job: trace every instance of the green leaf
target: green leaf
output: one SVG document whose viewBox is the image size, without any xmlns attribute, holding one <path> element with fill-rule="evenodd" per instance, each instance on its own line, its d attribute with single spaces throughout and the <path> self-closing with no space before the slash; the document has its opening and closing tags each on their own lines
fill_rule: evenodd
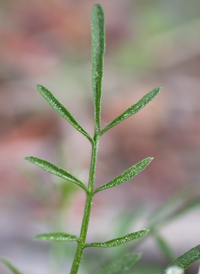
<svg viewBox="0 0 200 274">
<path fill-rule="evenodd" d="M 119 245 L 124 244 L 128 242 L 142 237 L 146 235 L 147 234 L 149 230 L 145 229 L 132 233 L 128 234 L 122 237 L 113 239 L 112 240 L 101 243 L 91 243 L 85 244 L 85 248 L 88 247 L 98 247 L 107 248 L 119 246 Z"/>
<path fill-rule="evenodd" d="M 100 131 L 100 127 L 101 103 L 102 84 L 103 70 L 103 61 L 105 50 L 105 37 L 104 16 L 104 12 L 101 6 L 102 5 L 97 4 L 93 6 L 93 7 L 91 19 L 91 26 L 92 44 L 92 48 L 91 52 L 92 58 L 92 85 L 94 100 L 95 129 L 97 133 L 98 132 Z"/>
<path fill-rule="evenodd" d="M 94 191 L 94 194 L 100 191 L 111 188 L 117 186 L 118 186 L 128 181 L 142 171 L 148 166 L 153 159 L 152 157 L 149 157 L 142 160 L 142 161 L 131 167 L 124 172 L 119 176 L 114 179 L 108 183 L 98 188 Z"/>
<path fill-rule="evenodd" d="M 93 143 L 93 139 L 92 138 L 80 125 L 67 109 L 58 101 L 48 89 L 41 85 L 37 85 L 37 88 L 40 93 L 43 97 L 56 112 L 64 118 L 77 130 L 81 133 L 92 143 Z"/>
<path fill-rule="evenodd" d="M 36 157 L 30 156 L 29 156 L 25 158 L 25 159 L 34 164 L 40 167 L 46 171 L 57 176 L 69 181 L 79 186 L 83 189 L 84 189 L 87 194 L 88 192 L 88 191 L 85 185 L 75 177 L 72 175 L 67 171 L 57 166 L 52 163 L 42 159 Z"/>
<path fill-rule="evenodd" d="M 140 204 L 133 210 L 127 211 L 123 210 L 120 212 L 119 212 L 114 221 L 113 226 L 113 235 L 121 235 L 126 234 L 127 230 L 134 226 L 139 222 L 141 222 L 141 217 L 143 220 L 143 217 L 146 211 L 146 208 L 141 204 L 140 206 Z"/>
<path fill-rule="evenodd" d="M 166 259 L 170 261 L 174 259 L 174 254 L 171 248 L 167 242 L 158 232 L 153 229 L 151 229 L 151 233 L 154 237 L 160 250 Z"/>
<path fill-rule="evenodd" d="M 181 216 L 182 215 L 183 215 L 194 209 L 199 207 L 200 205 L 200 198 L 196 198 L 196 199 L 188 203 L 179 209 L 167 218 L 166 219 L 167 223 L 169 221 L 171 221 L 176 218 Z"/>
<path fill-rule="evenodd" d="M 46 241 L 63 242 L 68 242 L 77 241 L 80 239 L 77 236 L 61 232 L 57 232 L 53 233 L 50 233 L 40 234 L 34 237 L 36 238 L 33 239 Z"/>
<path fill-rule="evenodd" d="M 191 264 L 200 259 L 200 245 L 197 246 L 191 249 L 190 250 L 179 257 L 166 267 L 162 273 L 160 274 L 165 274 L 168 267 L 169 268 L 171 266 L 177 266 L 186 270 Z"/>
<path fill-rule="evenodd" d="M 23 274 L 17 269 L 16 268 L 11 262 L 10 262 L 6 259 L 2 258 L 1 261 L 3 264 L 7 266 L 9 270 L 11 270 L 12 273 L 17 274 Z"/>
<path fill-rule="evenodd" d="M 178 208 L 187 200 L 192 197 L 192 196 L 197 190 L 197 186 L 195 185 L 190 185 L 180 190 L 176 193 L 174 194 L 161 205 L 159 206 L 157 210 L 155 210 L 153 214 L 150 216 L 150 220 L 148 222 L 148 226 L 152 226 L 156 224 L 156 225 L 161 223 L 162 224 L 167 222 L 165 221 L 169 221 L 170 216 L 172 216 L 177 209 Z"/>
<path fill-rule="evenodd" d="M 141 254 L 127 254 L 113 262 L 107 266 L 99 270 L 96 274 L 122 274 L 129 270 L 141 257 Z"/>
<path fill-rule="evenodd" d="M 107 131 L 116 125 L 133 115 L 140 111 L 140 110 L 144 107 L 152 100 L 153 100 L 160 91 L 161 89 L 161 87 L 158 87 L 152 90 L 148 93 L 140 100 L 135 104 L 133 105 L 125 111 L 119 116 L 116 118 L 100 132 L 101 137 L 106 131 Z"/>
</svg>

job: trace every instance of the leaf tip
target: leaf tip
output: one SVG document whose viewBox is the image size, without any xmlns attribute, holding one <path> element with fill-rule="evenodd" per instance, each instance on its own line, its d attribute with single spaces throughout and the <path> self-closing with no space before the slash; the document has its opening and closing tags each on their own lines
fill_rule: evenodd
<svg viewBox="0 0 200 274">
<path fill-rule="evenodd" d="M 40 236 L 39 238 L 37 234 L 33 239 L 35 241 L 36 240 L 40 240 Z"/>
<path fill-rule="evenodd" d="M 93 11 L 95 9 L 103 11 L 103 9 L 101 5 L 99 4 L 94 4 L 93 7 Z"/>
<path fill-rule="evenodd" d="M 38 90 L 42 88 L 42 85 L 38 84 L 36 86 Z"/>
<path fill-rule="evenodd" d="M 93 7 L 101 7 L 101 5 L 99 4 L 94 4 Z"/>
<path fill-rule="evenodd" d="M 39 91 L 40 94 L 44 92 L 46 89 L 45 87 L 39 84 L 36 85 L 38 91 Z"/>
<path fill-rule="evenodd" d="M 154 157 L 146 157 L 148 158 L 144 159 L 147 164 L 148 162 L 147 166 L 148 165 L 152 162 L 153 159 L 154 161 Z"/>
<path fill-rule="evenodd" d="M 26 156 L 24 159 L 30 162 L 32 162 L 33 156 Z"/>
<path fill-rule="evenodd" d="M 144 229 L 142 231 L 144 237 L 150 230 L 151 229 Z"/>
</svg>

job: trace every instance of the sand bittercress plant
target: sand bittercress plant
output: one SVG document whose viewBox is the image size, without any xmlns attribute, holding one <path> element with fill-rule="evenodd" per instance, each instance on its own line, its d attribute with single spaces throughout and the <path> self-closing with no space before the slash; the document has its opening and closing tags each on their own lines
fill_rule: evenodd
<svg viewBox="0 0 200 274">
<path fill-rule="evenodd" d="M 71 242 L 72 241 L 77 242 L 77 247 L 71 269 L 70 274 L 74 274 L 78 273 L 82 258 L 84 249 L 91 247 L 109 248 L 118 246 L 143 237 L 148 233 L 148 228 L 128 234 L 118 238 L 115 238 L 105 242 L 96 242 L 88 243 L 86 240 L 92 205 L 94 195 L 99 192 L 110 188 L 118 186 L 126 182 L 145 169 L 151 162 L 153 158 L 148 157 L 137 163 L 109 182 L 95 189 L 95 176 L 99 143 L 101 136 L 109 130 L 129 117 L 135 114 L 148 104 L 160 91 L 162 87 L 157 87 L 149 92 L 140 100 L 125 111 L 104 128 L 101 130 L 101 108 L 102 82 L 104 62 L 105 42 L 104 15 L 102 7 L 97 3 L 93 8 L 91 20 L 92 46 L 92 86 L 94 101 L 94 136 L 92 137 L 88 134 L 72 115 L 54 96 L 49 90 L 41 85 L 37 85 L 38 91 L 55 111 L 69 122 L 72 126 L 86 137 L 91 144 L 92 150 L 88 186 L 87 186 L 80 180 L 65 170 L 48 161 L 31 156 L 25 158 L 25 159 L 50 173 L 60 177 L 77 185 L 85 191 L 86 195 L 86 199 L 84 213 L 80 232 L 79 236 L 61 232 L 55 232 L 37 235 L 34 239 L 46 241 Z M 106 267 L 97 271 L 98 274 L 121 274 L 126 272 L 135 263 L 140 259 L 141 254 L 125 254 Z M 200 246 L 197 246 L 175 260 L 170 266 L 177 266 L 186 269 L 192 263 L 200 258 Z M 7 260 L 2 258 L 2 262 L 15 274 L 22 274 Z M 162 273 L 166 272 L 167 267 Z"/>
</svg>

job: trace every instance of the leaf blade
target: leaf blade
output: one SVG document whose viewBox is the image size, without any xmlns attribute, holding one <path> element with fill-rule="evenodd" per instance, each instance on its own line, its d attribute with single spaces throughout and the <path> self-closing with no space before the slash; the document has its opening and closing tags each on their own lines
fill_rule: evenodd
<svg viewBox="0 0 200 274">
<path fill-rule="evenodd" d="M 1 258 L 1 262 L 8 267 L 9 270 L 14 274 L 22 274 L 11 262 L 4 258 Z"/>
<path fill-rule="evenodd" d="M 144 107 L 151 101 L 156 97 L 161 90 L 162 89 L 161 87 L 157 87 L 149 92 L 144 96 L 135 104 L 130 107 L 120 115 L 116 118 L 108 125 L 102 130 L 101 130 L 100 134 L 101 136 L 107 131 L 116 125 L 120 123 L 126 119 L 140 111 L 140 110 Z"/>
<path fill-rule="evenodd" d="M 199 207 L 200 205 L 200 199 L 199 197 L 197 198 L 196 199 L 191 201 L 192 202 L 189 202 L 176 211 L 168 217 L 166 218 L 166 222 L 172 221 L 172 220 L 181 216 L 189 212 L 190 211 L 195 209 Z"/>
<path fill-rule="evenodd" d="M 62 232 L 55 232 L 53 233 L 49 233 L 39 234 L 34 237 L 35 240 L 52 241 L 57 242 L 68 242 L 77 241 L 80 239 L 77 236 Z"/>
<path fill-rule="evenodd" d="M 36 157 L 30 156 L 26 157 L 25 156 L 25 161 L 26 160 L 38 166 L 48 172 L 71 182 L 81 187 L 87 193 L 88 191 L 85 185 L 79 180 L 67 171 L 59 167 L 52 163 L 42 159 Z"/>
<path fill-rule="evenodd" d="M 94 107 L 95 125 L 96 133 L 100 131 L 101 100 L 102 86 L 103 69 L 104 61 L 103 61 L 105 50 L 105 26 L 104 12 L 101 6 L 102 5 L 97 4 L 93 6 L 93 7 L 91 19 L 91 26 L 92 44 L 92 48 L 91 52 L 92 58 L 92 85 L 94 100 Z"/>
<path fill-rule="evenodd" d="M 128 234 L 122 237 L 117 238 L 101 243 L 91 243 L 85 244 L 85 247 L 83 248 L 90 247 L 96 247 L 107 248 L 119 246 L 119 245 L 124 244 L 130 241 L 138 239 L 145 236 L 148 232 L 150 230 L 145 229 L 132 233 Z"/>
<path fill-rule="evenodd" d="M 147 157 L 140 162 L 133 166 L 128 169 L 120 175 L 115 178 L 108 183 L 104 185 L 101 186 L 94 191 L 94 195 L 95 194 L 100 191 L 114 187 L 122 184 L 133 178 L 135 176 L 142 171 L 150 164 L 153 159 L 152 157 Z"/>
<path fill-rule="evenodd" d="M 191 249 L 187 252 L 180 256 L 176 259 L 170 264 L 165 268 L 161 274 L 165 274 L 168 268 L 172 266 L 176 266 L 184 269 L 185 270 L 193 263 L 198 260 L 200 259 L 200 245 L 197 246 Z"/>
<path fill-rule="evenodd" d="M 166 259 L 170 261 L 174 259 L 174 254 L 171 248 L 167 242 L 158 232 L 153 229 L 151 229 L 151 232 L 154 237 L 154 239 L 155 239 L 160 250 Z"/>
<path fill-rule="evenodd" d="M 148 221 L 148 225 L 151 226 L 152 226 L 155 224 L 162 223 L 164 222 L 165 223 L 176 210 L 178 208 L 187 200 L 191 198 L 193 196 L 197 189 L 196 185 L 190 185 L 186 187 L 185 187 L 174 194 L 157 208 L 150 217 Z"/>
<path fill-rule="evenodd" d="M 39 92 L 42 96 L 56 112 L 69 122 L 73 127 L 81 133 L 92 143 L 93 141 L 92 137 L 85 131 L 72 115 L 54 96 L 48 89 L 43 86 L 38 84 L 37 87 L 37 88 Z"/>
<path fill-rule="evenodd" d="M 96 274 L 122 274 L 129 270 L 141 257 L 141 254 L 137 253 L 139 254 L 127 254 L 113 262 L 112 263 L 105 267 L 100 269 Z"/>
</svg>

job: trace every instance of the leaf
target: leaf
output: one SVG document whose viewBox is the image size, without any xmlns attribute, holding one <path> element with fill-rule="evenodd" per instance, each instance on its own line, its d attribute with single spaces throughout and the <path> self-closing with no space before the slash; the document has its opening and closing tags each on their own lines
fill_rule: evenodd
<svg viewBox="0 0 200 274">
<path fill-rule="evenodd" d="M 105 50 L 105 37 L 104 16 L 104 12 L 101 6 L 102 5 L 97 4 L 93 6 L 93 7 L 91 19 L 91 26 L 92 44 L 92 48 L 91 52 L 92 58 L 92 85 L 94 100 L 94 104 L 95 126 L 96 132 L 100 132 L 100 128 L 101 102 L 102 84 L 103 70 L 103 61 Z"/>
<path fill-rule="evenodd" d="M 87 194 L 88 192 L 88 191 L 85 185 L 75 177 L 72 175 L 67 171 L 57 166 L 52 163 L 42 159 L 36 157 L 30 156 L 29 156 L 25 158 L 25 159 L 34 164 L 40 167 L 46 171 L 57 176 L 69 181 L 79 186 L 83 189 L 84 189 Z"/>
<path fill-rule="evenodd" d="M 154 213 L 150 216 L 150 220 L 148 221 L 148 225 L 150 226 L 156 225 L 164 222 L 164 224 L 169 218 L 176 210 L 182 204 L 195 193 L 197 189 L 195 185 L 190 185 L 180 190 L 165 201 L 162 205 L 158 207 L 158 209 L 154 211 Z"/>
<path fill-rule="evenodd" d="M 41 85 L 37 85 L 37 88 L 40 93 L 43 97 L 56 112 L 64 118 L 76 129 L 81 133 L 92 143 L 93 143 L 93 139 L 92 138 L 80 125 L 67 109 L 58 101 L 48 89 Z"/>
<path fill-rule="evenodd" d="M 184 269 L 185 270 L 193 263 L 198 260 L 200 259 L 200 245 L 197 246 L 191 249 L 190 250 L 179 257 L 166 267 L 162 273 L 160 274 L 165 274 L 167 269 L 171 266 L 176 266 Z"/>
<path fill-rule="evenodd" d="M 16 268 L 11 262 L 10 262 L 6 259 L 2 258 L 1 261 L 3 264 L 7 266 L 9 270 L 11 270 L 12 273 L 17 274 L 23 274 L 17 269 Z"/>
<path fill-rule="evenodd" d="M 154 237 L 161 252 L 162 252 L 166 259 L 170 261 L 174 259 L 174 254 L 171 248 L 167 242 L 158 232 L 153 229 L 151 229 L 151 233 Z"/>
<path fill-rule="evenodd" d="M 200 205 L 200 198 L 196 198 L 196 199 L 188 203 L 181 208 L 179 209 L 171 215 L 166 219 L 167 223 L 169 221 L 171 221 L 176 218 L 179 217 L 184 214 L 188 212 L 189 211 L 194 210 L 194 209 L 199 207 Z"/>
<path fill-rule="evenodd" d="M 142 171 L 148 166 L 153 159 L 152 157 L 149 157 L 142 160 L 142 161 L 131 167 L 124 172 L 119 176 L 114 179 L 108 183 L 104 185 L 101 186 L 94 191 L 94 194 L 100 191 L 111 188 L 117 186 L 118 186 L 128 181 Z"/>
<path fill-rule="evenodd" d="M 141 254 L 127 254 L 113 262 L 107 266 L 103 268 L 102 268 L 95 274 L 122 274 L 129 270 L 141 257 Z"/>
<path fill-rule="evenodd" d="M 144 205 L 140 204 L 133 210 L 135 211 L 131 210 L 127 212 L 127 209 L 126 212 L 123 210 L 120 212 L 119 212 L 114 221 L 113 227 L 114 227 L 113 231 L 113 235 L 118 235 L 125 234 L 132 226 L 132 228 L 139 222 L 141 222 L 141 217 L 142 219 L 146 211 Z"/>
<path fill-rule="evenodd" d="M 147 234 L 149 230 L 145 229 L 132 233 L 128 234 L 122 237 L 113 239 L 112 240 L 101 243 L 91 243 L 85 244 L 85 248 L 88 247 L 98 247 L 107 248 L 119 246 L 119 245 L 124 244 L 128 242 L 142 237 L 146 235 Z"/>
<path fill-rule="evenodd" d="M 61 232 L 57 232 L 53 233 L 50 233 L 40 234 L 34 237 L 36 238 L 33 239 L 46 241 L 63 242 L 68 242 L 77 241 L 80 239 L 77 236 Z"/>
<path fill-rule="evenodd" d="M 102 130 L 101 130 L 100 134 L 101 136 L 107 131 L 116 125 L 133 115 L 140 111 L 143 107 L 144 107 L 152 100 L 153 100 L 160 91 L 161 89 L 161 87 L 158 87 L 152 90 L 148 93 L 140 100 L 135 104 L 130 107 L 120 115 L 116 118 L 108 125 Z"/>
</svg>

